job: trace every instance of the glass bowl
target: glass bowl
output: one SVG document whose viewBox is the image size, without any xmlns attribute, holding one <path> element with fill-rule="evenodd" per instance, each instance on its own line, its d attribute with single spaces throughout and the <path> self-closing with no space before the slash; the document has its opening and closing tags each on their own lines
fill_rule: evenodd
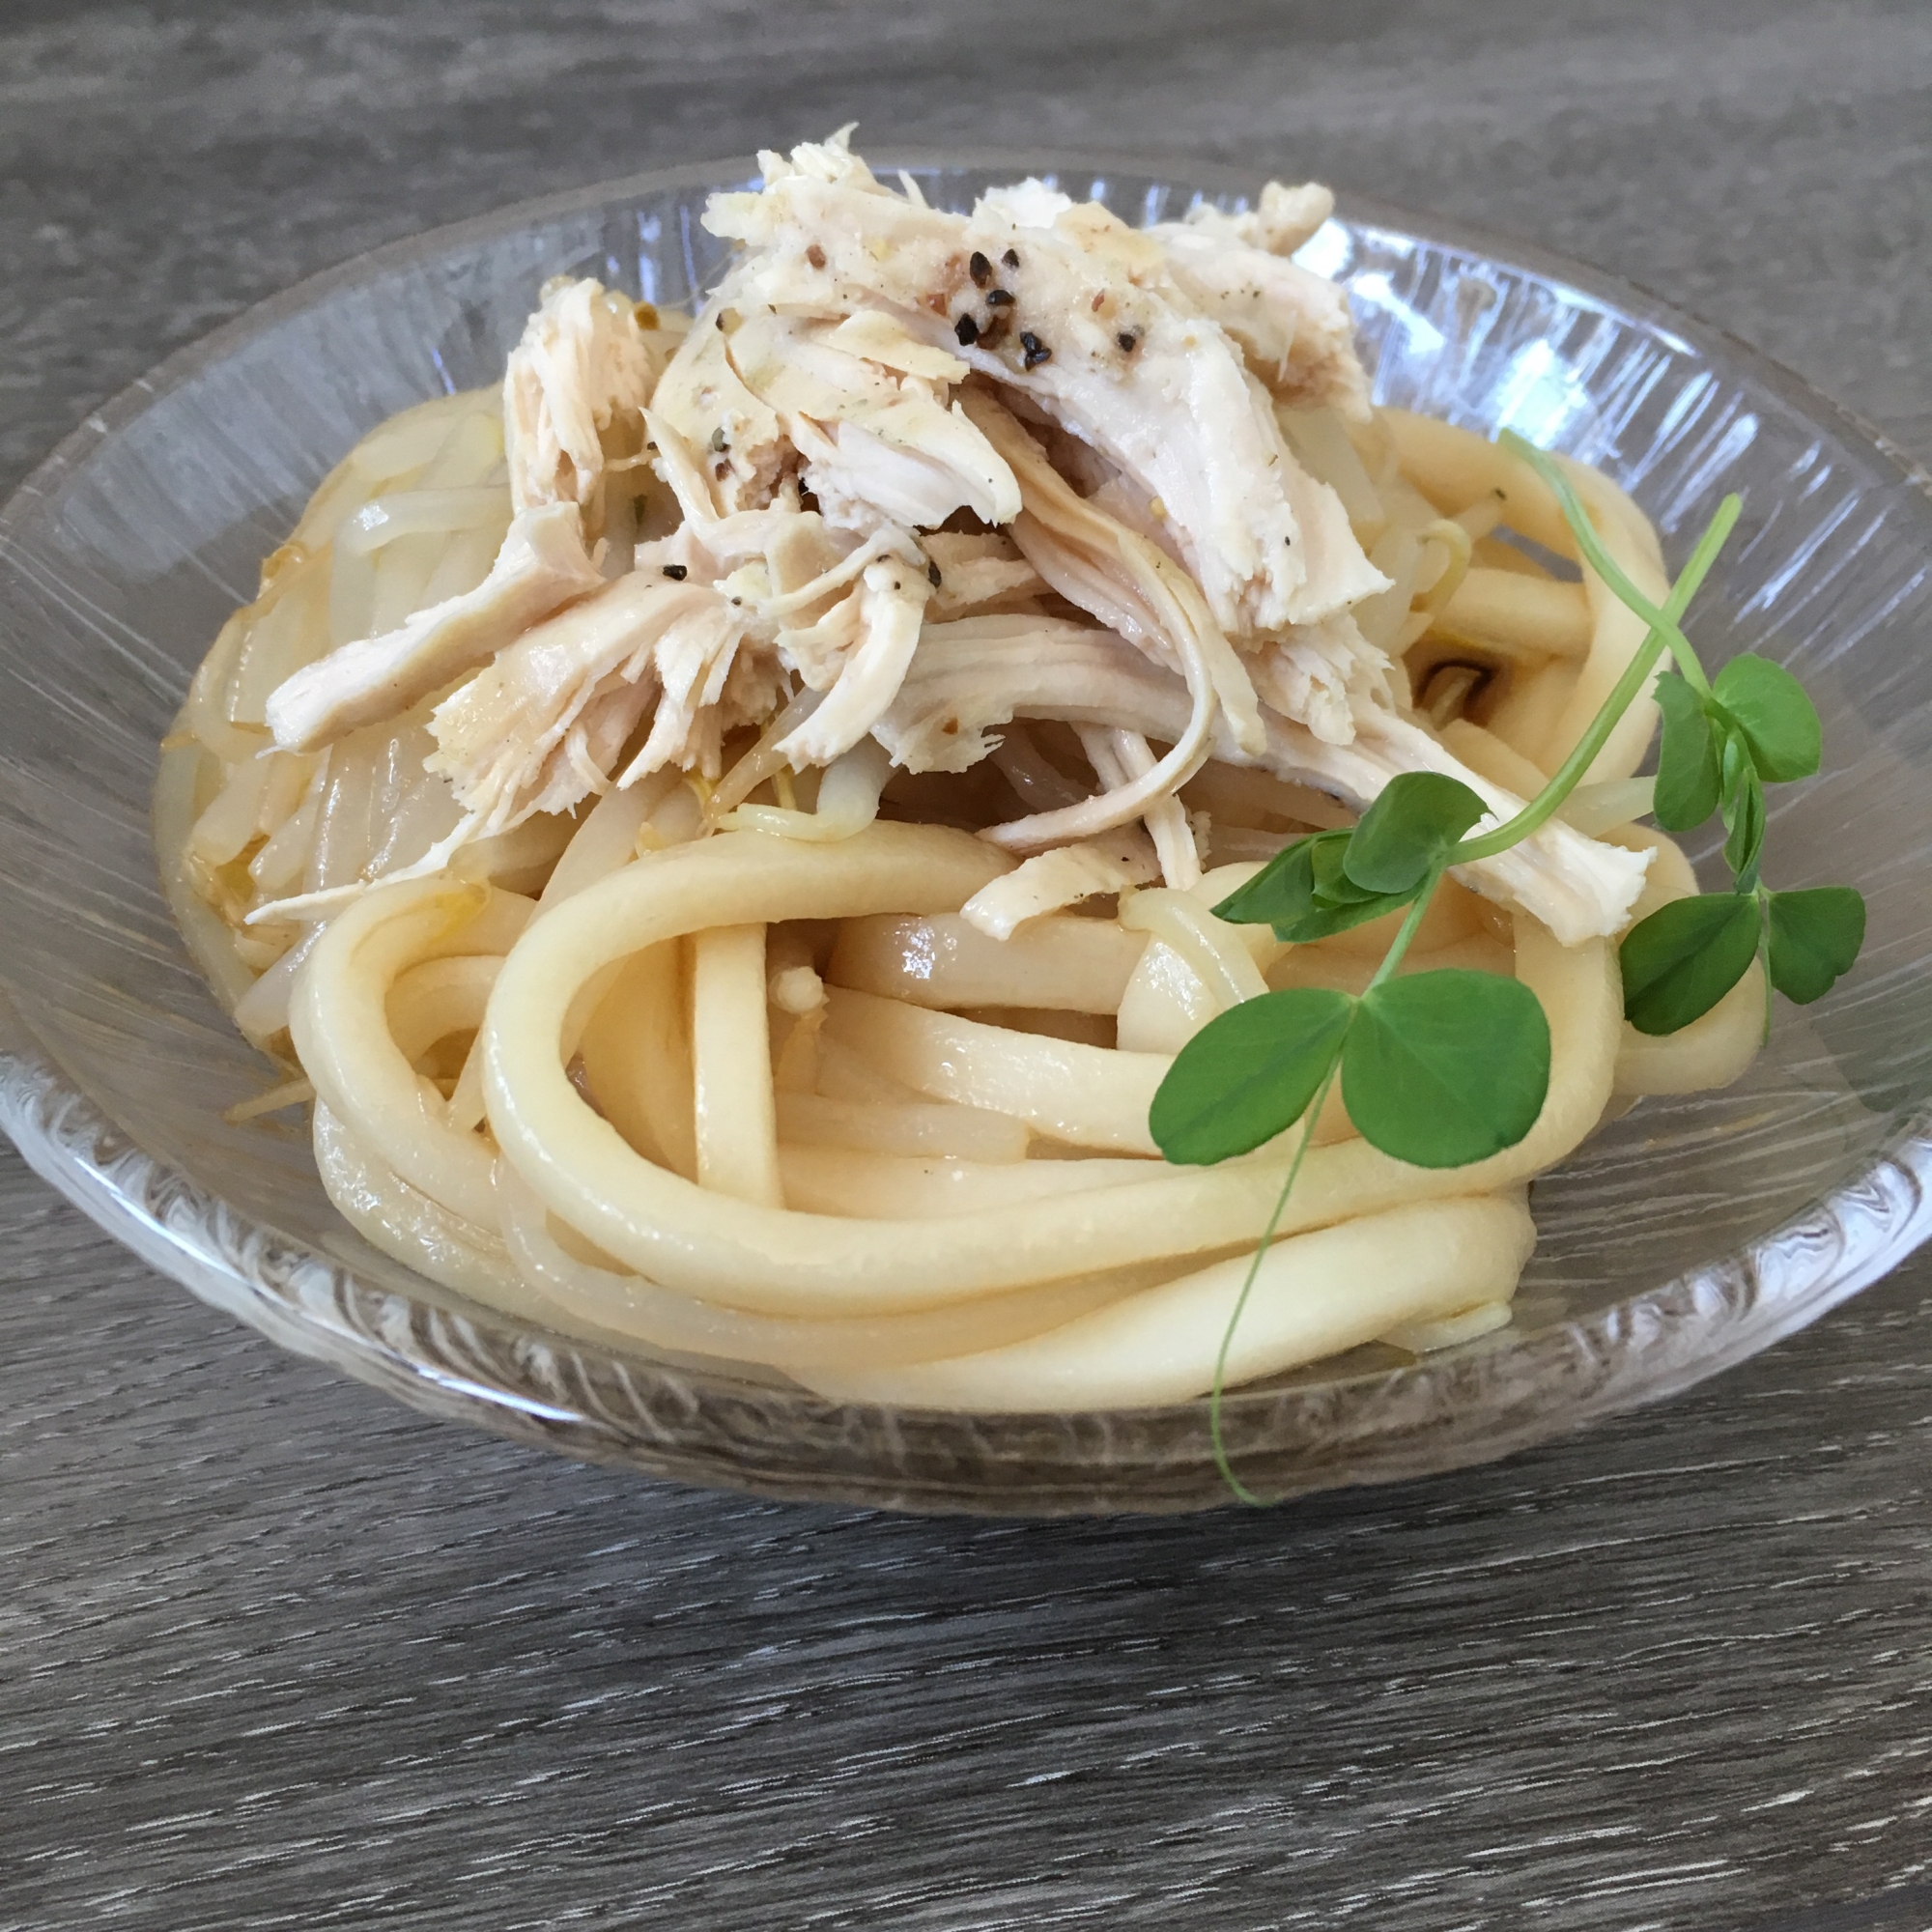
<svg viewBox="0 0 1932 1932">
<path fill-rule="evenodd" d="M 294 1122 L 224 1125 L 222 1109 L 261 1088 L 262 1065 L 229 1027 L 187 958 L 157 890 L 148 816 L 157 748 L 198 660 L 321 475 L 371 424 L 429 393 L 493 382 L 546 277 L 570 270 L 675 305 L 714 275 L 723 250 L 697 222 L 707 192 L 750 179 L 749 162 L 655 173 L 521 207 L 383 249 L 268 302 L 157 369 L 76 430 L 0 513 L 0 977 L 14 1008 L 0 1039 L 0 1119 L 37 1171 L 155 1266 L 275 1338 L 425 1408 L 575 1456 L 773 1495 L 1006 1514 L 1186 1510 L 1225 1503 L 1200 1403 L 1100 1414 L 974 1416 L 841 1404 L 526 1325 L 435 1288 L 371 1248 L 333 1214 Z M 1871 900 L 1870 937 L 1860 968 L 1817 1008 L 1780 1008 L 1771 1048 L 1731 1091 L 1640 1104 L 1535 1186 L 1540 1241 L 1508 1328 L 1421 1361 L 1371 1348 L 1230 1397 L 1225 1434 L 1248 1483 L 1271 1494 L 1405 1478 L 1494 1457 L 1684 1387 L 1764 1348 L 1884 1273 L 1926 1236 L 1932 1076 L 1932 509 L 1924 480 L 1867 429 L 1750 351 L 1627 286 L 1435 223 L 1351 202 L 1310 242 L 1306 257 L 1350 287 L 1379 397 L 1490 432 L 1506 424 L 1605 468 L 1637 497 L 1677 563 L 1726 489 L 1745 493 L 1744 523 L 1697 607 L 1692 633 L 1710 664 L 1749 648 L 1793 666 L 1820 702 L 1829 769 L 1775 795 L 1774 884 L 1851 879 Z M 1206 198 L 1233 207 L 1259 183 L 1221 171 L 1003 156 L 904 161 L 931 202 L 963 207 L 987 184 L 1034 171 L 1139 223 Z"/>
</svg>

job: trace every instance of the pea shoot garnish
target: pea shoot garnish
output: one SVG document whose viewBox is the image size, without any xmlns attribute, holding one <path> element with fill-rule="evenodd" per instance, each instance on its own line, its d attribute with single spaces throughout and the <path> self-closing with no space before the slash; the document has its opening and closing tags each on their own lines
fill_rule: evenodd
<svg viewBox="0 0 1932 1932">
<path fill-rule="evenodd" d="M 1406 908 L 1394 941 L 1362 994 L 1309 986 L 1266 993 L 1223 1011 L 1183 1046 L 1151 1103 L 1149 1127 L 1169 1161 L 1208 1165 L 1251 1151 L 1302 1123 L 1289 1171 L 1220 1343 L 1208 1409 L 1215 1460 L 1234 1495 L 1259 1502 L 1235 1475 L 1222 1440 L 1221 1410 L 1229 1349 L 1336 1081 L 1354 1129 L 1383 1153 L 1422 1168 L 1456 1168 L 1479 1161 L 1521 1142 L 1542 1111 L 1550 1080 L 1550 1029 L 1537 997 L 1520 980 L 1454 967 L 1397 977 L 1442 877 L 1457 867 L 1502 853 L 1548 823 L 1570 798 L 1628 708 L 1653 682 L 1663 722 L 1652 810 L 1665 832 L 1686 833 L 1720 816 L 1732 890 L 1671 901 L 1633 926 L 1619 948 L 1626 1018 L 1642 1034 L 1672 1035 L 1707 1013 L 1762 959 L 1768 1031 L 1773 987 L 1800 1005 L 1818 1000 L 1856 960 L 1864 937 L 1864 900 L 1848 886 L 1775 892 L 1762 882 L 1766 786 L 1808 778 L 1819 769 L 1823 741 L 1817 712 L 1797 678 L 1763 657 L 1739 655 L 1709 680 L 1680 623 L 1739 517 L 1740 497 L 1725 497 L 1662 606 L 1647 600 L 1609 554 L 1557 462 L 1508 431 L 1500 440 L 1549 487 L 1588 568 L 1650 628 L 1644 641 L 1562 767 L 1519 813 L 1483 832 L 1488 806 L 1470 787 L 1438 773 L 1406 773 L 1391 781 L 1352 829 L 1318 833 L 1292 843 L 1213 910 L 1223 921 L 1268 924 L 1282 942 L 1307 944 Z"/>
</svg>

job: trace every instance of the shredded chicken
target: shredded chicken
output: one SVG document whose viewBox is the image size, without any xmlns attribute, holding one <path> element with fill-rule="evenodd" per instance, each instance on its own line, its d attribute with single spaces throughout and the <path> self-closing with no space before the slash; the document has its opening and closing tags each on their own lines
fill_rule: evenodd
<svg viewBox="0 0 1932 1932">
<path fill-rule="evenodd" d="M 1229 213 L 1203 202 L 1188 210 L 1183 226 L 1207 234 L 1221 236 L 1280 256 L 1292 255 L 1308 242 L 1333 214 L 1334 197 L 1326 185 L 1311 183 L 1290 185 L 1273 181 L 1264 186 L 1255 210 Z M 1177 224 L 1157 224 L 1151 232 L 1166 237 Z"/>
<path fill-rule="evenodd" d="M 551 282 L 508 362 L 503 390 L 505 441 L 513 520 L 489 576 L 475 589 L 418 611 L 393 632 L 347 642 L 292 675 L 270 696 L 265 715 L 278 745 L 287 750 L 312 750 L 370 722 L 401 712 L 489 660 L 532 625 L 605 581 L 594 551 L 609 518 L 610 445 L 636 452 L 641 440 L 642 412 L 658 377 L 658 362 L 632 305 L 589 280 Z"/>
<path fill-rule="evenodd" d="M 963 774 L 992 756 L 1028 812 L 981 834 L 1030 860 L 987 891 L 985 930 L 1155 876 L 1185 889 L 1201 874 L 1194 827 L 1177 793 L 1210 759 L 1256 768 L 1362 809 L 1401 771 L 1450 772 L 1506 816 L 1520 801 L 1463 766 L 1408 706 L 1406 678 L 1356 619 L 1393 635 L 1374 598 L 1408 599 L 1363 551 L 1390 515 L 1349 440 L 1373 413 L 1342 291 L 1291 259 L 1332 211 L 1326 189 L 1270 184 L 1250 212 L 1206 209 L 1144 231 L 1033 180 L 988 194 L 967 214 L 934 209 L 877 181 L 840 136 L 764 157 L 761 188 L 714 197 L 704 221 L 740 250 L 688 330 L 672 331 L 590 279 L 552 282 L 510 360 L 502 392 L 510 530 L 482 583 L 295 670 L 267 701 L 276 746 L 304 752 L 433 700 L 429 770 L 446 782 L 458 821 L 411 870 L 670 766 L 724 780 L 718 811 L 785 812 L 743 802 L 786 766 Z M 1566 942 L 1619 929 L 1639 892 L 1646 859 L 1556 824 L 1468 871 L 1472 887 L 1532 913 Z M 1042 759 L 1023 728 L 1029 718 L 1071 726 L 1096 788 L 1085 791 Z M 1296 458 L 1283 421 L 1355 509 Z"/>
<path fill-rule="evenodd" d="M 309 751 L 330 743 L 361 725 L 392 717 L 484 663 L 566 602 L 597 589 L 604 581 L 582 547 L 580 511 L 571 503 L 547 503 L 527 510 L 514 520 L 490 574 L 477 588 L 414 613 L 393 632 L 346 643 L 284 680 L 266 701 L 265 717 L 277 745 L 285 751 Z"/>
<path fill-rule="evenodd" d="M 970 216 L 930 210 L 892 194 L 838 141 L 766 156 L 762 192 L 715 197 L 706 225 L 750 249 L 720 292 L 729 305 L 829 318 L 876 307 L 1000 386 L 1012 388 L 1112 464 L 1175 528 L 1179 546 L 1224 629 L 1243 634 L 1323 617 L 1387 585 L 1352 539 L 1339 498 L 1300 469 L 1279 432 L 1265 388 L 1249 373 L 1237 344 L 1175 283 L 1163 245 L 1095 204 L 1077 206 L 1035 182 L 984 197 Z"/>
<path fill-rule="evenodd" d="M 1170 741 L 1185 728 L 1191 703 L 1183 682 L 1107 631 L 1046 619 L 993 616 L 928 628 L 914 666 L 877 734 L 908 769 L 955 769 L 972 761 L 953 746 L 987 743 L 989 734 L 1015 719 L 1050 719 Z M 1589 839 L 1558 820 L 1498 856 L 1460 869 L 1459 876 L 1475 891 L 1539 918 L 1566 945 L 1621 928 L 1641 889 L 1649 856 Z M 1266 740 L 1258 754 L 1246 753 L 1222 724 L 1215 732 L 1211 754 L 1220 762 L 1258 767 L 1362 810 L 1402 771 L 1435 770 L 1457 777 L 1484 798 L 1498 822 L 1520 810 L 1524 801 L 1462 765 L 1428 729 L 1386 712 L 1371 714 L 1352 745 L 1335 747 L 1273 711 L 1263 711 Z"/>
<path fill-rule="evenodd" d="M 943 619 L 1030 603 L 1049 587 L 1010 539 L 995 532 L 983 536 L 936 532 L 924 537 L 924 547 L 932 566 L 941 572 L 931 607 L 932 616 Z"/>
<path fill-rule="evenodd" d="M 1354 352 L 1347 297 L 1341 289 L 1281 255 L 1202 223 L 1164 224 L 1148 232 L 1158 238 L 1177 285 L 1240 346 L 1248 367 L 1279 401 L 1293 408 L 1331 406 L 1350 420 L 1367 421 L 1371 413 L 1368 383 Z"/>
<path fill-rule="evenodd" d="M 654 709 L 650 756 L 640 755 L 639 774 L 668 762 L 681 751 L 699 708 L 720 698 L 741 630 L 727 602 L 711 586 L 633 573 L 530 630 L 436 709 L 430 724 L 438 745 L 430 767 L 444 774 L 479 838 L 508 829 L 535 812 L 567 810 L 589 792 L 605 790 L 618 753 L 648 710 Z"/>
<path fill-rule="evenodd" d="M 990 937 L 1005 941 L 1026 921 L 1065 909 L 1087 898 L 1117 895 L 1125 887 L 1148 885 L 1160 877 L 1160 867 L 1147 838 L 1117 833 L 1037 854 L 978 891 L 961 909 L 966 922 Z"/>
<path fill-rule="evenodd" d="M 593 545 L 605 531 L 608 459 L 636 456 L 642 412 L 663 370 L 632 304 L 593 281 L 558 277 L 548 284 L 506 370 L 503 398 L 512 509 L 519 514 L 537 505 L 575 501 L 582 515 L 584 540 Z"/>
</svg>

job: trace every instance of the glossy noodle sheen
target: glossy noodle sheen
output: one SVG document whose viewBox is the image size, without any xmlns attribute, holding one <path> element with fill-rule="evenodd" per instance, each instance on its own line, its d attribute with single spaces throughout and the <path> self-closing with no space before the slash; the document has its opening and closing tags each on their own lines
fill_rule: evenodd
<svg viewBox="0 0 1932 1932">
<path fill-rule="evenodd" d="M 548 1325 L 857 1401 L 982 1410 L 1136 1406 L 1202 1394 L 1295 1135 L 1205 1170 L 1159 1160 L 1148 1107 L 1177 1051 L 1214 1015 L 1272 988 L 1363 988 L 1393 936 L 1387 920 L 1300 947 L 1211 910 L 1293 838 L 1351 821 L 1397 773 L 1443 772 L 1504 817 L 1562 761 L 1643 641 L 1644 628 L 1586 567 L 1569 582 L 1538 558 L 1577 554 L 1549 490 L 1519 460 L 1451 425 L 1371 407 L 1339 293 L 1282 253 L 1307 235 L 1213 213 L 1142 232 L 1028 184 L 953 215 L 907 203 L 836 140 L 767 157 L 763 190 L 716 198 L 706 221 L 743 247 L 693 326 L 582 280 L 550 284 L 496 392 L 440 398 L 376 428 L 331 471 L 199 671 L 162 757 L 155 818 L 164 883 L 188 944 L 238 1023 L 306 1098 L 324 1185 L 365 1236 L 455 1291 Z M 1514 974 L 1541 1002 L 1552 1038 L 1548 1095 L 1525 1139 L 1473 1167 L 1423 1171 L 1376 1151 L 1331 1095 L 1234 1341 L 1229 1379 L 1255 1380 L 1366 1343 L 1443 1347 L 1502 1322 L 1534 1239 L 1525 1185 L 1634 1098 L 1735 1080 L 1755 1051 L 1764 997 L 1757 974 L 1680 1036 L 1652 1040 L 1624 1023 L 1615 941 L 1632 921 L 1697 888 L 1663 835 L 1614 819 L 1656 726 L 1646 695 L 1590 766 L 1594 807 L 1446 881 L 1402 967 Z M 1656 533 L 1607 478 L 1568 467 L 1603 545 L 1646 596 L 1665 593 Z M 1021 321 L 1006 331 L 960 264 L 1006 256 Z"/>
</svg>

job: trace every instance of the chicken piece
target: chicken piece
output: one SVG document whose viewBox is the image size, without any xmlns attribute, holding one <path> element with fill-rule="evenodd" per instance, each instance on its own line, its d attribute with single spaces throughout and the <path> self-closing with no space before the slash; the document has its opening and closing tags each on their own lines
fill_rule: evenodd
<svg viewBox="0 0 1932 1932">
<path fill-rule="evenodd" d="M 1111 633 L 1052 619 L 992 616 L 927 627 L 922 646 L 875 733 L 909 769 L 962 769 L 976 760 L 967 752 L 1014 718 L 1042 718 L 1133 731 L 1155 741 L 1171 741 L 1187 726 L 1192 702 L 1182 682 Z M 1529 913 L 1565 944 L 1620 932 L 1640 891 L 1650 856 L 1600 843 L 1556 820 L 1502 854 L 1458 870 L 1470 889 Z M 1430 732 L 1388 712 L 1370 711 L 1355 740 L 1346 747 L 1326 743 L 1294 722 L 1264 709 L 1265 742 L 1257 755 L 1238 746 L 1224 721 L 1216 722 L 1212 755 L 1229 764 L 1255 766 L 1364 810 L 1389 781 L 1406 770 L 1438 770 L 1471 786 L 1500 820 L 1520 810 L 1522 800 L 1463 766 Z"/>
<path fill-rule="evenodd" d="M 315 749 L 358 726 L 394 716 L 486 661 L 534 624 L 601 585 L 606 574 L 591 551 L 607 517 L 608 444 L 638 449 L 659 364 L 630 303 L 589 279 L 550 281 L 507 365 L 502 400 L 513 520 L 489 574 L 474 589 L 415 611 L 394 630 L 346 643 L 285 679 L 267 700 L 264 717 L 283 749 Z"/>
<path fill-rule="evenodd" d="M 633 574 L 615 581 L 570 610 L 527 631 L 435 709 L 430 725 L 437 746 L 428 766 L 447 778 L 477 837 L 506 830 L 536 810 L 565 810 L 589 789 L 581 766 L 587 750 L 584 714 L 620 685 L 632 696 L 630 724 L 634 727 L 657 691 L 653 654 L 664 633 L 682 616 L 716 614 L 722 602 L 712 590 Z M 595 775 L 601 787 L 609 760 Z M 601 707 L 608 727 L 611 707 Z"/>
<path fill-rule="evenodd" d="M 705 224 L 754 251 L 732 274 L 738 296 L 788 314 L 834 318 L 867 307 L 888 310 L 909 333 L 944 348 L 999 384 L 1017 389 L 1061 426 L 1096 448 L 1162 508 L 1224 631 L 1243 635 L 1316 620 L 1387 586 L 1355 544 L 1338 498 L 1300 469 L 1282 438 L 1265 392 L 1250 378 L 1237 348 L 1218 325 L 1198 313 L 1167 270 L 1164 249 L 1095 204 L 1077 207 L 1035 183 L 984 198 L 970 217 L 923 208 L 888 192 L 837 142 L 768 157 L 762 192 L 713 197 Z"/>
<path fill-rule="evenodd" d="M 516 517 L 489 575 L 476 588 L 415 612 L 394 631 L 344 644 L 285 679 L 267 699 L 264 716 L 279 749 L 307 752 L 332 742 L 356 727 L 397 715 L 494 656 L 529 627 L 572 601 L 600 589 L 604 580 L 583 548 L 580 511 L 573 501 L 535 506 Z"/>
<path fill-rule="evenodd" d="M 706 303 L 653 393 L 648 422 L 661 474 L 678 497 L 687 519 L 707 521 L 767 506 L 788 466 L 796 466 L 777 413 L 746 386 L 728 355 L 724 328 L 738 314 L 721 293 Z"/>
<path fill-rule="evenodd" d="M 1202 875 L 1199 850 L 1186 809 L 1177 795 L 1171 793 L 1150 804 L 1141 818 L 1156 853 L 1161 878 L 1170 889 L 1192 890 Z M 1153 770 L 1157 755 L 1141 733 L 1111 727 L 1080 725 L 1074 728 L 1084 753 L 1102 787 L 1114 791 Z"/>
<path fill-rule="evenodd" d="M 621 786 L 672 762 L 715 779 L 721 768 L 723 735 L 727 724 L 753 720 L 724 717 L 724 703 L 738 665 L 738 652 L 745 634 L 740 614 L 724 600 L 708 611 L 693 612 L 689 619 L 669 626 L 653 652 L 660 693 L 645 745 L 617 781 Z"/>
<path fill-rule="evenodd" d="M 881 311 L 863 311 L 832 327 L 762 311 L 746 319 L 727 340 L 727 355 L 747 389 L 776 412 L 792 445 L 806 461 L 802 479 L 830 524 L 868 534 L 884 526 L 937 526 L 961 509 L 994 525 L 1009 521 L 1018 510 L 1018 487 L 1009 471 L 955 405 L 948 409 L 946 388 L 970 374 L 964 362 L 913 338 Z"/>
<path fill-rule="evenodd" d="M 1024 508 L 1012 526 L 1013 541 L 1050 586 L 1184 677 L 1197 697 L 1209 686 L 1239 740 L 1258 747 L 1260 728 L 1253 687 L 1242 660 L 1230 646 L 1192 579 L 1153 544 L 1108 515 L 1094 498 L 1083 498 L 1063 479 L 1023 425 L 990 397 L 969 396 L 968 411 L 1020 478 Z"/>
<path fill-rule="evenodd" d="M 625 783 L 673 759 L 683 762 L 697 712 L 720 703 L 743 629 L 728 601 L 710 585 L 669 581 L 657 574 L 632 573 L 526 633 L 435 709 L 430 727 L 437 746 L 427 767 L 446 777 L 467 819 L 450 844 L 507 831 L 534 813 L 568 811 L 589 794 L 605 790 L 623 746 L 656 701 L 651 737 L 623 778 Z"/>
<path fill-rule="evenodd" d="M 1181 226 L 1206 234 L 1219 236 L 1281 256 L 1292 255 L 1309 241 L 1333 214 L 1334 195 L 1324 185 L 1307 183 L 1291 186 L 1270 181 L 1263 189 L 1256 210 L 1229 213 L 1204 203 L 1189 209 L 1181 224 L 1157 224 L 1151 232 L 1165 234 L 1171 227 Z"/>
<path fill-rule="evenodd" d="M 957 384 L 970 374 L 969 367 L 948 349 L 935 348 L 908 332 L 901 324 L 881 310 L 860 309 L 830 327 L 819 324 L 815 329 L 827 346 L 890 370 L 942 384 Z"/>
<path fill-rule="evenodd" d="M 947 445 L 968 441 L 967 425 L 924 398 L 911 398 L 861 420 L 841 420 L 827 432 L 806 417 L 795 423 L 794 440 L 807 461 L 803 476 L 830 524 L 858 531 L 937 526 L 962 508 L 980 516 L 1005 505 L 1006 496 L 994 497 Z"/>
<path fill-rule="evenodd" d="M 662 371 L 632 302 L 590 279 L 556 277 L 545 285 L 540 304 L 508 360 L 503 388 L 503 408 L 513 513 L 558 501 L 575 503 L 582 514 L 585 547 L 594 546 L 606 527 L 607 457 L 634 455 L 640 447 L 642 416 Z"/>
<path fill-rule="evenodd" d="M 1160 225 L 1146 231 L 1159 241 L 1177 285 L 1240 346 L 1249 369 L 1280 403 L 1298 410 L 1329 406 L 1352 421 L 1365 422 L 1371 417 L 1370 385 L 1355 351 L 1347 292 L 1280 255 L 1192 222 Z"/>
<path fill-rule="evenodd" d="M 891 698 L 918 639 L 922 615 L 933 588 L 928 558 L 909 533 L 891 526 L 863 540 L 794 505 L 724 518 L 710 526 L 686 526 L 670 538 L 638 550 L 638 572 L 656 575 L 668 566 L 689 583 L 708 585 L 728 602 L 735 624 L 754 649 L 736 658 L 738 684 L 725 691 L 725 708 L 716 719 L 693 718 L 679 728 L 707 732 L 707 745 L 739 724 L 760 724 L 784 701 L 784 672 L 795 672 L 813 691 L 832 694 L 816 715 L 780 745 L 783 755 L 799 765 L 827 763 L 859 742 Z M 753 663 L 767 694 L 760 711 L 739 694 Z M 724 566 L 749 541 L 756 548 L 727 572 Z"/>
<path fill-rule="evenodd" d="M 1149 543 L 1073 493 L 1016 419 L 986 395 L 970 395 L 968 412 L 1020 477 L 1024 507 L 1012 526 L 1013 539 L 1048 584 L 1122 631 L 1152 657 L 1181 671 L 1189 696 L 1189 718 L 1163 757 L 1095 797 L 985 830 L 984 837 L 1012 850 L 1036 849 L 1094 836 L 1143 815 L 1191 776 L 1205 758 L 1217 707 L 1239 741 L 1258 751 L 1263 733 L 1253 688 L 1188 575 Z"/>
<path fill-rule="evenodd" d="M 1093 840 L 1075 843 L 1034 856 L 974 894 L 960 909 L 965 922 L 989 937 L 1005 942 L 1024 922 L 1060 911 L 1093 896 L 1117 895 L 1126 887 L 1150 885 L 1160 877 L 1160 868 L 1147 838 L 1123 829 Z"/>
<path fill-rule="evenodd" d="M 1017 715 L 991 687 L 991 667 L 1009 663 L 1029 652 L 1068 659 L 1104 674 L 1092 707 L 1076 714 L 1088 722 L 1107 724 L 1109 696 L 1118 693 L 1137 698 L 1139 686 L 1117 675 L 1122 643 L 1116 636 L 1082 623 L 1047 616 L 997 613 L 924 625 L 919 652 L 894 698 L 872 728 L 898 765 L 912 773 L 965 772 L 992 753 L 999 741 L 987 734 Z M 1185 687 L 1163 672 L 1155 686 L 1163 708 L 1176 692 L 1185 702 Z M 1066 686 L 1055 679 L 1053 689 L 1064 694 Z"/>
<path fill-rule="evenodd" d="M 857 591 L 846 601 L 856 606 L 854 636 L 826 699 L 778 748 L 794 766 L 826 765 L 855 745 L 869 732 L 895 697 L 921 639 L 923 615 L 933 587 L 926 574 L 895 558 L 867 564 Z"/>
<path fill-rule="evenodd" d="M 956 407 L 948 409 L 943 387 L 969 373 L 956 358 L 910 336 L 883 312 L 866 311 L 836 323 L 803 321 L 759 308 L 745 313 L 730 298 L 736 281 L 728 277 L 660 384 L 650 417 L 659 469 L 693 523 L 708 525 L 776 507 L 793 474 L 810 491 L 827 525 L 861 536 L 940 524 L 961 509 L 993 523 L 1009 519 L 1019 505 L 1014 480 Z"/>
<path fill-rule="evenodd" d="M 1009 537 L 997 532 L 982 535 L 935 532 L 923 537 L 923 544 L 932 566 L 941 573 L 931 605 L 931 614 L 941 620 L 1010 608 L 1021 601 L 1037 597 L 1047 589 L 1046 583 Z"/>
<path fill-rule="evenodd" d="M 1260 697 L 1277 713 L 1305 724 L 1316 736 L 1335 745 L 1352 742 L 1366 710 L 1387 707 L 1389 660 L 1364 639 L 1351 613 L 1340 613 L 1316 624 L 1292 627 L 1242 661 Z"/>
<path fill-rule="evenodd" d="M 834 531 L 820 515 L 806 510 L 773 522 L 761 551 L 777 614 L 806 607 L 838 582 L 851 581 L 839 569 L 862 547 L 849 532 Z"/>
</svg>

